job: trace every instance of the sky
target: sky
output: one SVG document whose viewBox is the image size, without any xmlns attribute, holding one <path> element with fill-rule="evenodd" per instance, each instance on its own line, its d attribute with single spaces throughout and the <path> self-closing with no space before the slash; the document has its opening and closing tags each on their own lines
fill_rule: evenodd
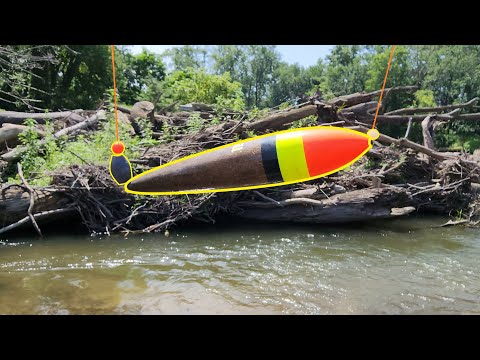
<svg viewBox="0 0 480 360">
<path fill-rule="evenodd" d="M 305 67 L 313 65 L 317 62 L 318 58 L 325 58 L 325 56 L 329 54 L 334 45 L 277 45 L 277 50 L 281 53 L 282 59 L 288 63 L 297 63 Z M 143 47 L 144 47 L 151 51 L 159 54 L 168 49 L 174 47 L 179 47 L 182 45 L 133 45 L 132 50 L 134 54 L 141 52 Z"/>
</svg>

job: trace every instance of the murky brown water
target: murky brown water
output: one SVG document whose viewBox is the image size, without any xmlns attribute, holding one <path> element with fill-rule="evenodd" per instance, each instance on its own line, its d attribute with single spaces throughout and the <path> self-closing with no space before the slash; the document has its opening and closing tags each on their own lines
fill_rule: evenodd
<svg viewBox="0 0 480 360">
<path fill-rule="evenodd" d="M 175 233 L 169 238 L 160 235 L 123 238 L 61 237 L 40 241 L 18 240 L 0 243 L 0 313 L 5 314 L 241 314 L 379 314 L 480 313 L 480 231 L 461 227 L 437 228 L 446 218 L 403 219 L 353 227 L 250 225 L 196 227 Z"/>
</svg>

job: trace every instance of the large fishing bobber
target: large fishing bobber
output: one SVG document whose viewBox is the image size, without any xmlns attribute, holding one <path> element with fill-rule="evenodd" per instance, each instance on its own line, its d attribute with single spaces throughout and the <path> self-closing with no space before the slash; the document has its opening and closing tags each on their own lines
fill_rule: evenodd
<svg viewBox="0 0 480 360">
<path fill-rule="evenodd" d="M 379 137 L 378 131 L 373 129 L 367 134 L 344 128 L 320 126 L 278 132 L 236 142 L 186 157 L 149 170 L 133 178 L 125 183 L 124 187 L 127 192 L 138 194 L 159 195 L 187 194 L 241 190 L 277 186 L 315 179 L 338 171 L 352 164 L 367 152 L 372 146 L 371 141 Z"/>
<path fill-rule="evenodd" d="M 365 154 L 372 146 L 371 142 L 380 136 L 375 127 L 395 46 L 392 48 L 372 127 L 366 134 L 346 128 L 322 126 L 282 131 L 236 142 L 186 157 L 149 170 L 132 178 L 131 164 L 124 155 L 125 146 L 119 141 L 118 114 L 116 95 L 114 48 L 112 44 L 112 64 L 114 105 L 116 118 L 116 142 L 111 146 L 112 152 L 109 168 L 113 179 L 129 193 L 148 195 L 169 195 L 220 192 L 261 188 L 284 185 L 311 180 L 337 172 L 352 164 Z"/>
</svg>

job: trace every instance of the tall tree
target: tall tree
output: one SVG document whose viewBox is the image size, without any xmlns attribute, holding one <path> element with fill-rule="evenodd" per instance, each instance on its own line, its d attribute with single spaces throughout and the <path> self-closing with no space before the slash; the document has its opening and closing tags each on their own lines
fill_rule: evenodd
<svg viewBox="0 0 480 360">
<path fill-rule="evenodd" d="M 54 57 L 56 61 L 52 62 L 41 68 L 36 69 L 31 80 L 30 96 L 42 100 L 42 107 L 51 109 L 74 108 L 92 108 L 101 98 L 106 88 L 111 87 L 111 66 L 110 51 L 108 45 L 66 45 L 54 47 L 50 55 Z M 37 56 L 44 55 L 49 48 L 38 48 L 34 50 Z"/>
<path fill-rule="evenodd" d="M 141 53 L 134 55 L 126 49 L 120 49 L 117 63 L 118 83 L 118 91 L 121 97 L 121 101 L 128 104 L 132 104 L 141 99 L 148 88 L 156 85 L 156 83 L 164 80 L 166 75 L 166 68 L 160 56 L 145 49 Z"/>
<path fill-rule="evenodd" d="M 11 110 L 23 109 L 37 109 L 42 106 L 42 100 L 32 95 L 33 90 L 42 94 L 45 92 L 35 87 L 34 80 L 42 80 L 41 75 L 43 70 L 55 62 L 55 56 L 53 55 L 57 49 L 57 46 L 47 45 L 30 46 L 26 45 L 0 45 L 0 108 Z"/>
<path fill-rule="evenodd" d="M 216 72 L 220 74 L 228 71 L 231 75 L 233 80 L 238 81 L 242 84 L 242 90 L 244 94 L 247 107 L 250 108 L 254 106 L 259 107 L 266 104 L 267 99 L 273 79 L 273 75 L 280 62 L 280 55 L 274 46 L 259 45 L 237 46 L 218 46 L 214 51 L 212 57 L 214 61 L 214 68 Z"/>
<path fill-rule="evenodd" d="M 171 61 L 171 66 L 174 71 L 179 70 L 184 70 L 188 68 L 192 68 L 197 69 L 202 68 L 206 68 L 208 64 L 208 58 L 209 56 L 207 47 L 185 45 L 181 47 L 169 49 L 165 51 L 161 56 Z"/>
<path fill-rule="evenodd" d="M 382 87 L 391 51 L 391 46 L 374 46 L 369 48 L 369 52 L 365 55 L 368 78 L 365 83 L 365 91 L 371 91 L 377 90 Z M 415 85 L 414 71 L 412 67 L 408 46 L 397 45 L 395 51 L 388 77 L 388 87 L 404 85 Z M 388 97 L 386 102 L 383 107 L 385 111 L 395 108 L 396 109 L 411 105 L 413 100 L 413 94 L 395 93 Z"/>
<path fill-rule="evenodd" d="M 480 45 L 459 45 L 455 46 L 426 46 L 420 47 L 422 58 L 429 66 L 424 79 L 424 86 L 432 89 L 439 103 L 443 105 L 455 102 L 463 102 L 480 95 Z"/>
<path fill-rule="evenodd" d="M 308 91 L 313 87 L 313 80 L 311 76 L 304 68 L 297 64 L 293 64 L 281 63 L 274 72 L 270 95 L 269 96 L 269 106 L 276 106 L 286 101 L 298 98 L 303 98 Z"/>
<path fill-rule="evenodd" d="M 363 46 L 355 45 L 337 45 L 327 57 L 328 64 L 326 74 L 327 86 L 336 96 L 341 95 L 348 94 L 365 90 L 365 83 L 367 79 L 367 67 L 363 56 L 365 49 Z"/>
</svg>

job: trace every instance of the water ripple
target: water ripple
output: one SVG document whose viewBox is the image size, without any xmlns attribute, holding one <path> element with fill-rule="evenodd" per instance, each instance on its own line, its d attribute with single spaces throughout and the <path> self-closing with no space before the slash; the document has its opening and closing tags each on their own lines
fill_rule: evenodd
<svg viewBox="0 0 480 360">
<path fill-rule="evenodd" d="M 167 313 L 218 313 L 357 314 L 480 313 L 480 274 L 476 271 L 480 250 L 480 237 L 477 231 L 462 228 L 452 229 L 429 227 L 414 221 L 405 221 L 360 228 L 298 227 L 205 228 L 182 232 L 168 239 L 161 236 L 150 236 L 88 240 L 53 239 L 40 242 L 0 243 L 0 313 L 84 314 L 91 313 L 162 314 Z"/>
</svg>

